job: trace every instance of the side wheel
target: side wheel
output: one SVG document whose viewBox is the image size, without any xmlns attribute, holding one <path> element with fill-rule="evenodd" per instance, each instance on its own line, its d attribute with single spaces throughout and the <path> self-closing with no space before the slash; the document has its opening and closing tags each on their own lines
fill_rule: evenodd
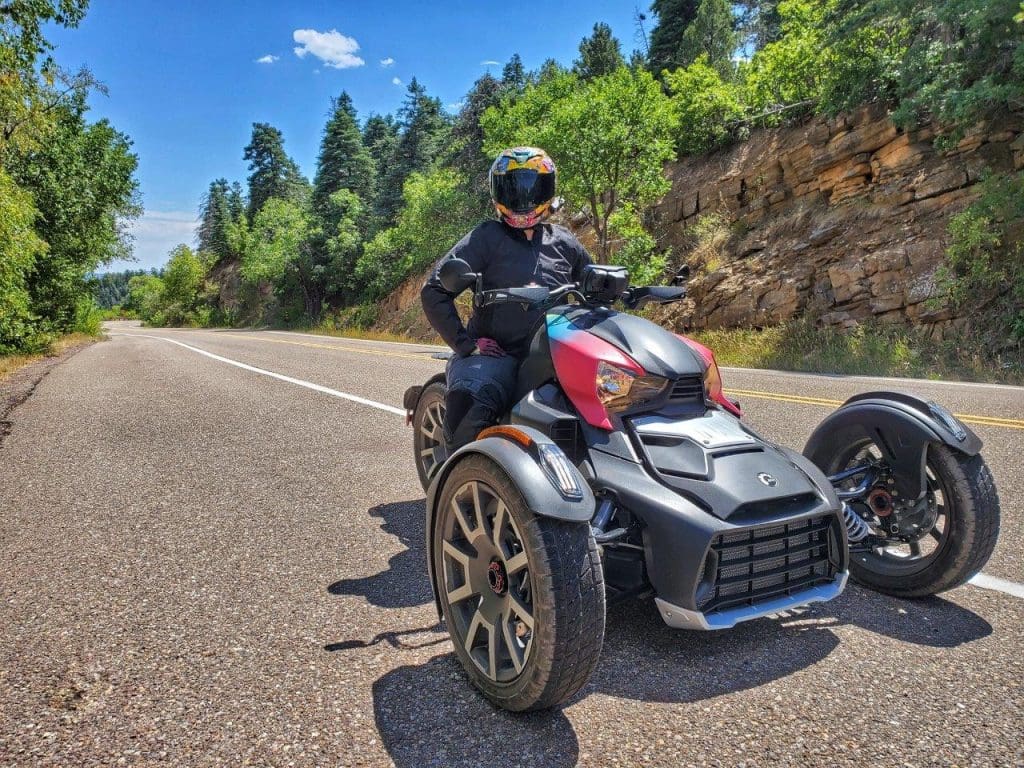
<svg viewBox="0 0 1024 768">
<path fill-rule="evenodd" d="M 993 551 L 1000 526 L 1000 503 L 991 473 L 981 455 L 967 456 L 942 445 L 929 445 L 926 459 L 926 493 L 923 501 L 916 505 L 904 503 L 885 480 L 889 471 L 881 459 L 882 453 L 873 442 L 862 442 L 848 447 L 837 455 L 827 471 L 831 474 L 853 467 L 874 464 L 881 472 L 879 483 L 865 501 L 850 502 L 852 507 L 869 523 L 876 545 L 869 550 L 851 552 L 851 575 L 857 582 L 882 593 L 908 598 L 929 596 L 962 585 L 983 568 Z"/>
<path fill-rule="evenodd" d="M 414 459 L 422 488 L 426 491 L 430 483 L 433 473 L 447 457 L 442 428 L 445 410 L 445 398 L 446 388 L 443 383 L 436 382 L 423 389 L 413 416 L 414 442 Z"/>
<path fill-rule="evenodd" d="M 538 710 L 556 706 L 571 697 L 588 681 L 599 658 L 605 632 L 605 593 L 600 556 L 589 525 L 539 517 L 531 514 L 517 488 L 497 464 L 482 456 L 469 456 L 452 470 L 442 490 L 433 532 L 434 573 L 444 617 L 457 655 L 472 682 L 493 704 L 512 711 Z"/>
</svg>

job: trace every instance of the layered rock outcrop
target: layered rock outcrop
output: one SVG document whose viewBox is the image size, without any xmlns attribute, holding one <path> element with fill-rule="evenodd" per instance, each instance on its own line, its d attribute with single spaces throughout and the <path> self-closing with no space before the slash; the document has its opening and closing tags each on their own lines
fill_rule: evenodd
<svg viewBox="0 0 1024 768">
<path fill-rule="evenodd" d="M 683 327 L 767 326 L 809 314 L 823 324 L 850 327 L 865 321 L 925 324 L 939 337 L 965 324 L 948 309 L 934 308 L 927 301 L 934 291 L 935 273 L 945 252 L 947 221 L 978 193 L 974 187 L 985 174 L 1024 168 L 1024 123 L 1017 117 L 973 130 L 954 146 L 942 149 L 931 127 L 906 132 L 896 127 L 881 108 L 870 107 L 834 119 L 815 118 L 803 125 L 755 132 L 748 141 L 717 153 L 680 162 L 668 168 L 673 188 L 654 209 L 659 242 L 672 248 L 679 262 L 695 251 L 694 225 L 711 214 L 727 229 L 725 240 L 705 272 L 691 284 L 691 301 L 666 311 L 664 319 Z"/>
</svg>

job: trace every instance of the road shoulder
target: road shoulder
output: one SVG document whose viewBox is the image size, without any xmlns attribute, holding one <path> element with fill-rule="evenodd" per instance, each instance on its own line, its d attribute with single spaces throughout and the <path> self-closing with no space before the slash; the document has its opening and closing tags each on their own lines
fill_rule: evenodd
<svg viewBox="0 0 1024 768">
<path fill-rule="evenodd" d="M 29 363 L 0 380 L 0 448 L 12 425 L 11 416 L 16 408 L 31 396 L 40 382 L 55 368 L 81 351 L 101 340 L 97 338 L 78 341 L 63 349 L 59 353 L 47 356 Z"/>
</svg>

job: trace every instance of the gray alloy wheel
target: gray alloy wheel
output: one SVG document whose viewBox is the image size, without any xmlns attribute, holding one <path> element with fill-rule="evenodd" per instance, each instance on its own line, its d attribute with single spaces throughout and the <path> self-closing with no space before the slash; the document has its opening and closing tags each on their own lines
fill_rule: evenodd
<svg viewBox="0 0 1024 768">
<path fill-rule="evenodd" d="M 455 651 L 471 681 L 491 702 L 513 712 L 554 707 L 575 694 L 588 680 L 600 656 L 605 626 L 605 594 L 600 556 L 589 525 L 539 517 L 530 512 L 519 490 L 497 464 L 482 455 L 471 455 L 459 462 L 445 479 L 432 532 L 435 584 Z"/>
</svg>

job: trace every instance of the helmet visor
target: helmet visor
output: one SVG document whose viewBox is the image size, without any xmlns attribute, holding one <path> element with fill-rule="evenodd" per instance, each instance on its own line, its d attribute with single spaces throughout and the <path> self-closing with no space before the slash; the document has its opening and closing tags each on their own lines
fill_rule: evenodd
<svg viewBox="0 0 1024 768">
<path fill-rule="evenodd" d="M 541 173 L 532 169 L 516 169 L 505 173 L 492 175 L 491 188 L 493 199 L 513 212 L 518 213 L 528 212 L 552 199 L 555 191 L 555 173 Z"/>
</svg>

